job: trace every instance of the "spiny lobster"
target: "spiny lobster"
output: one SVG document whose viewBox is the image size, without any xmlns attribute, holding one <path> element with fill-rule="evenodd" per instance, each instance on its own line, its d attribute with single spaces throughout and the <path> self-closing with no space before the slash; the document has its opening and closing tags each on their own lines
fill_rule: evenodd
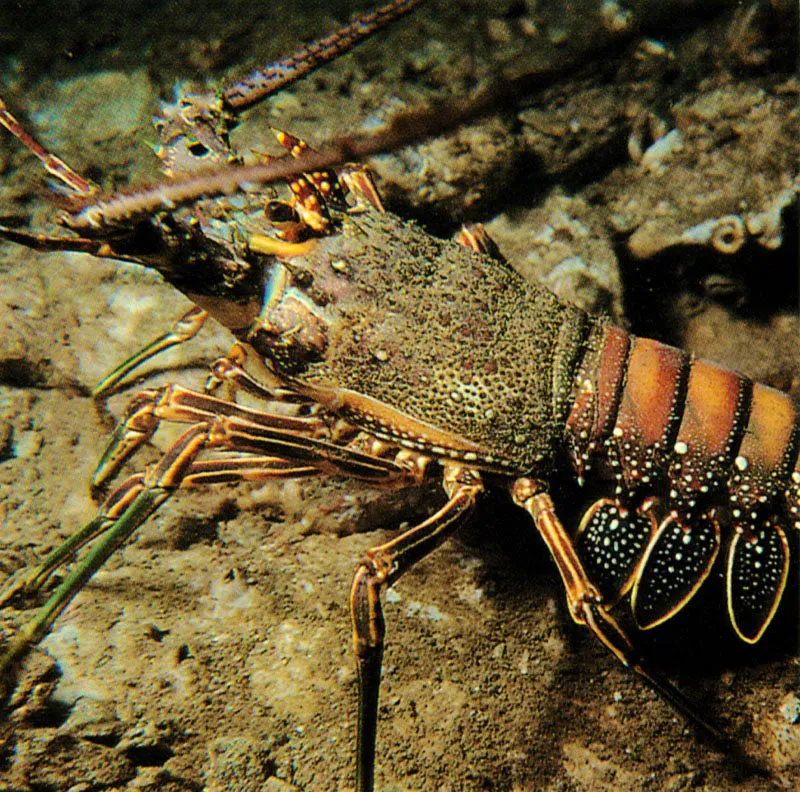
<svg viewBox="0 0 800 792">
<path fill-rule="evenodd" d="M 332 169 L 334 162 L 362 152 L 352 145 L 319 155 L 286 132 L 278 136 L 294 160 L 239 166 L 227 140 L 229 116 L 330 59 L 417 4 L 396 0 L 263 73 L 208 97 L 183 97 L 162 111 L 160 156 L 172 181 L 142 192 L 107 196 L 35 142 L 1 104 L 0 119 L 74 193 L 62 223 L 81 237 L 45 237 L 0 226 L 1 237 L 36 249 L 81 251 L 153 267 L 197 305 L 172 332 L 114 372 L 97 390 L 105 391 L 145 358 L 196 333 L 208 312 L 239 341 L 230 354 L 213 366 L 211 385 L 227 384 L 230 399 L 172 386 L 144 391 L 133 400 L 100 463 L 92 483 L 102 486 L 165 420 L 190 425 L 155 466 L 126 480 L 107 497 L 98 517 L 50 554 L 41 565 L 10 580 L 2 600 L 37 592 L 77 550 L 95 543 L 6 649 L 0 669 L 6 675 L 117 548 L 179 488 L 202 484 L 343 474 L 391 489 L 441 480 L 448 500 L 433 516 L 365 554 L 354 575 L 350 602 L 359 678 L 357 790 L 372 790 L 384 626 L 380 593 L 469 519 L 486 485 L 508 488 L 515 503 L 529 513 L 559 567 L 572 617 L 680 710 L 703 723 L 678 691 L 646 667 L 610 609 L 629 592 L 637 626 L 646 630 L 671 618 L 689 602 L 709 575 L 725 540 L 727 609 L 736 634 L 749 644 L 759 641 L 778 608 L 789 570 L 788 524 L 800 527 L 800 424 L 796 407 L 786 395 L 654 341 L 634 337 L 521 280 L 497 255 L 479 227 L 464 229 L 458 243 L 441 242 L 384 211 L 368 173 L 358 165 Z M 611 492 L 588 507 L 574 537 L 561 523 L 547 486 L 554 469 L 566 466 L 579 478 L 611 481 Z M 288 201 L 251 185 L 240 202 L 218 197 L 248 184 L 290 178 Z M 284 409 L 256 409 L 236 404 L 236 391 Z"/>
</svg>

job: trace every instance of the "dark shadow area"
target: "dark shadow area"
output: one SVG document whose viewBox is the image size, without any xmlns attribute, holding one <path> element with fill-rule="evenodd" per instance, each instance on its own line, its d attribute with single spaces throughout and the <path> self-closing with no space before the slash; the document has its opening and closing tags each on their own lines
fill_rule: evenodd
<svg viewBox="0 0 800 792">
<path fill-rule="evenodd" d="M 735 256 L 726 256 L 708 248 L 690 247 L 678 248 L 674 247 L 647 261 L 633 260 L 623 242 L 616 247 L 624 289 L 624 299 L 632 333 L 657 339 L 680 346 L 682 330 L 691 314 L 702 312 L 709 303 L 716 303 L 736 317 L 762 322 L 782 311 L 796 311 L 800 302 L 800 248 L 798 242 L 798 204 L 796 203 L 782 213 L 783 243 L 777 250 L 769 250 L 750 240 Z"/>
<path fill-rule="evenodd" d="M 686 761 L 715 768 L 731 789 L 750 783 L 772 783 L 771 771 L 748 739 L 753 726 L 737 704 L 737 690 L 756 679 L 768 687 L 782 684 L 787 674 L 780 671 L 794 661 L 800 638 L 800 577 L 797 564 L 793 563 L 781 606 L 763 639 L 752 647 L 737 638 L 728 620 L 723 577 L 725 548 L 724 544 L 713 573 L 690 603 L 671 620 L 647 632 L 636 629 L 627 597 L 612 611 L 652 670 L 668 679 L 683 692 L 700 715 L 721 731 L 728 741 L 723 745 L 692 726 L 679 738 L 662 733 L 664 728 L 653 725 L 655 740 L 692 758 Z M 477 520 L 458 536 L 460 541 L 481 557 L 486 569 L 481 584 L 496 610 L 510 619 L 507 636 L 525 636 L 526 613 L 558 603 L 552 618 L 552 634 L 566 646 L 555 667 L 539 670 L 553 687 L 552 704 L 538 711 L 534 731 L 525 735 L 534 764 L 541 775 L 538 780 L 558 778 L 563 771 L 563 755 L 553 747 L 586 740 L 586 714 L 610 706 L 609 686 L 617 676 L 632 681 L 616 716 L 624 719 L 644 717 L 639 708 L 646 705 L 668 717 L 670 710 L 664 703 L 651 703 L 654 693 L 631 672 L 626 672 L 586 629 L 574 624 L 567 610 L 562 583 L 543 541 L 538 536 L 528 516 L 513 504 L 502 490 L 495 489 L 483 500 Z M 585 505 L 585 496 L 569 477 L 556 477 L 552 492 L 566 527 L 575 526 Z M 798 558 L 798 536 L 792 535 L 791 558 Z M 543 683 L 532 677 L 531 684 L 538 687 Z M 478 658 L 476 662 L 489 663 L 489 658 Z M 708 751 L 720 758 L 710 760 Z M 613 742 L 613 727 L 607 737 Z"/>
<path fill-rule="evenodd" d="M 727 611 L 724 576 L 729 531 L 724 529 L 723 544 L 711 575 L 689 603 L 670 620 L 646 632 L 638 629 L 630 613 L 629 597 L 625 597 L 612 611 L 652 667 L 671 677 L 688 680 L 719 676 L 727 671 L 796 656 L 800 640 L 800 568 L 793 562 L 781 604 L 764 637 L 755 645 L 746 644 L 737 637 L 730 623 Z M 471 526 L 459 534 L 459 540 L 489 561 L 490 578 L 484 582 L 486 593 L 493 598 L 512 600 L 521 607 L 535 607 L 543 589 L 549 591 L 559 603 L 559 626 L 579 657 L 587 645 L 596 641 L 586 630 L 574 624 L 568 614 L 561 580 L 547 549 L 527 514 L 514 505 L 501 490 L 492 490 L 482 502 L 478 516 Z M 573 530 L 591 499 L 567 477 L 555 477 L 552 494 L 561 518 L 568 530 Z M 798 559 L 800 550 L 796 532 L 786 532 L 790 542 L 790 558 Z"/>
</svg>

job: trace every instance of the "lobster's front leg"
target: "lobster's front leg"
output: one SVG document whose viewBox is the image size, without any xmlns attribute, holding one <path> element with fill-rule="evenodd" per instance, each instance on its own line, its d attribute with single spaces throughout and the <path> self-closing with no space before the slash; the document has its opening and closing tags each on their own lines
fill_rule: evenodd
<svg viewBox="0 0 800 792">
<path fill-rule="evenodd" d="M 311 476 L 323 471 L 348 474 L 380 486 L 399 487 L 420 482 L 427 461 L 408 460 L 409 452 L 401 452 L 397 461 L 360 450 L 353 444 L 318 439 L 303 434 L 302 428 L 277 428 L 284 421 L 301 421 L 245 408 L 170 385 L 161 394 L 167 396 L 167 419 L 183 423 L 197 419 L 166 451 L 160 460 L 145 472 L 131 477 L 110 494 L 97 517 L 57 548 L 35 569 L 13 576 L 0 589 L 0 605 L 19 595 L 36 593 L 76 551 L 93 543 L 30 621 L 23 625 L 0 654 L 0 702 L 7 693 L 3 689 L 23 655 L 47 633 L 54 621 L 108 559 L 176 490 L 196 485 Z M 217 451 L 225 456 L 198 457 Z"/>
<path fill-rule="evenodd" d="M 173 323 L 169 330 L 151 342 L 118 366 L 98 383 L 92 391 L 92 397 L 97 399 L 105 397 L 118 383 L 134 370 L 157 355 L 196 336 L 205 324 L 208 314 L 198 306 L 194 306 Z"/>
<path fill-rule="evenodd" d="M 145 473 L 128 480 L 112 495 L 99 516 L 50 554 L 43 564 L 21 578 L 14 577 L 6 583 L 0 593 L 0 602 L 4 602 L 19 593 L 36 589 L 43 584 L 56 568 L 76 550 L 99 536 L 97 542 L 58 586 L 31 620 L 24 624 L 14 636 L 0 657 L 0 699 L 4 698 L 7 691 L 2 689 L 3 684 L 9 680 L 12 670 L 27 650 L 43 638 L 58 616 L 107 560 L 133 533 L 138 527 L 168 499 L 186 475 L 200 450 L 205 446 L 209 426 L 199 425 L 188 429 L 173 445 L 160 461 Z"/>
<path fill-rule="evenodd" d="M 381 588 L 390 586 L 408 569 L 435 549 L 445 539 L 465 523 L 473 511 L 477 498 L 484 488 L 478 473 L 471 469 L 456 465 L 447 465 L 443 484 L 449 500 L 436 514 L 389 542 L 368 550 L 356 569 L 351 592 L 351 612 L 355 650 L 358 668 L 359 699 L 358 712 L 356 792 L 372 792 L 374 785 L 375 749 L 380 681 L 385 632 L 385 624 L 380 600 Z"/>
</svg>

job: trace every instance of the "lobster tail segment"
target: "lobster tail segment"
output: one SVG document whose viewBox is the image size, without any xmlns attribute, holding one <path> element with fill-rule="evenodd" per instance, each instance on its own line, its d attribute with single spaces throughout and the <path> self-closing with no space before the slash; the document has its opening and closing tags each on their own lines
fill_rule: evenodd
<svg viewBox="0 0 800 792">
<path fill-rule="evenodd" d="M 708 576 L 715 561 L 720 547 L 720 527 L 713 510 L 708 510 L 689 522 L 684 516 L 673 512 L 662 521 L 641 562 L 633 591 L 631 603 L 635 619 L 640 629 L 649 629 L 669 619 L 688 603 Z"/>
<path fill-rule="evenodd" d="M 781 499 L 787 497 L 789 515 L 797 506 L 795 481 L 798 477 L 798 449 L 800 445 L 800 424 L 795 406 L 786 395 L 768 387 L 756 384 L 753 391 L 747 426 L 735 459 L 729 483 L 731 516 L 735 533 L 729 549 L 727 580 L 728 611 L 735 630 L 741 639 L 752 644 L 758 641 L 777 610 L 788 577 L 789 549 L 781 518 Z"/>
<path fill-rule="evenodd" d="M 633 615 L 641 629 L 648 629 L 666 621 L 688 603 L 709 575 L 719 552 L 721 541 L 721 531 L 714 502 L 721 499 L 744 429 L 750 402 L 751 384 L 737 375 L 701 360 L 690 363 L 682 413 L 667 469 L 670 509 L 642 560 L 632 598 Z"/>
<path fill-rule="evenodd" d="M 736 634 L 752 644 L 762 636 L 777 609 L 788 577 L 789 545 L 784 527 L 791 521 L 800 529 L 800 425 L 797 410 L 788 396 L 703 360 L 693 360 L 677 349 L 650 340 L 630 337 L 617 328 L 598 324 L 593 330 L 575 382 L 572 408 L 566 423 L 566 447 L 580 481 L 596 464 L 610 473 L 616 485 L 614 498 L 601 498 L 589 507 L 579 527 L 576 545 L 585 567 L 607 603 L 613 603 L 631 589 L 633 614 L 640 627 L 648 630 L 672 617 L 691 600 L 709 575 L 728 535 L 726 581 L 728 614 Z"/>
<path fill-rule="evenodd" d="M 780 524 L 772 518 L 765 517 L 758 521 L 757 526 L 744 529 L 738 527 L 730 546 L 726 579 L 728 610 L 732 624 L 738 636 L 747 643 L 754 643 L 758 641 L 770 623 L 778 607 L 787 580 L 789 563 L 789 551 L 787 538 Z"/>
<path fill-rule="evenodd" d="M 577 543 L 585 570 L 602 595 L 604 602 L 614 604 L 628 592 L 633 584 L 642 558 L 656 532 L 658 524 L 652 508 L 654 500 L 648 499 L 636 509 L 625 508 L 614 499 L 602 498 L 594 503 L 585 513 L 577 531 Z"/>
</svg>

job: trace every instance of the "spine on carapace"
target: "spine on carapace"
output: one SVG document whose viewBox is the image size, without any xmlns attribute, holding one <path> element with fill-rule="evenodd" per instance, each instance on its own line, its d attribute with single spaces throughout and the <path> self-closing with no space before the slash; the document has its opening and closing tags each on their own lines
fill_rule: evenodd
<svg viewBox="0 0 800 792">
<path fill-rule="evenodd" d="M 727 586 L 729 615 L 737 634 L 748 643 L 759 639 L 774 614 L 787 579 L 789 550 L 785 526 L 800 527 L 800 412 L 788 395 L 659 342 L 629 335 L 619 328 L 600 323 L 593 327 L 575 379 L 572 404 L 566 423 L 566 442 L 571 462 L 581 480 L 595 464 L 608 466 L 616 483 L 615 498 L 596 503 L 584 519 L 589 561 L 600 568 L 609 562 L 599 545 L 639 535 L 640 552 L 627 571 L 608 581 L 618 595 L 626 585 L 633 585 L 634 616 L 645 629 L 666 620 L 686 604 L 709 573 L 720 545 L 720 525 L 728 524 L 734 530 L 728 551 Z M 659 511 L 665 516 L 659 525 L 653 515 Z M 634 528 L 630 513 L 636 513 L 638 527 Z"/>
</svg>

